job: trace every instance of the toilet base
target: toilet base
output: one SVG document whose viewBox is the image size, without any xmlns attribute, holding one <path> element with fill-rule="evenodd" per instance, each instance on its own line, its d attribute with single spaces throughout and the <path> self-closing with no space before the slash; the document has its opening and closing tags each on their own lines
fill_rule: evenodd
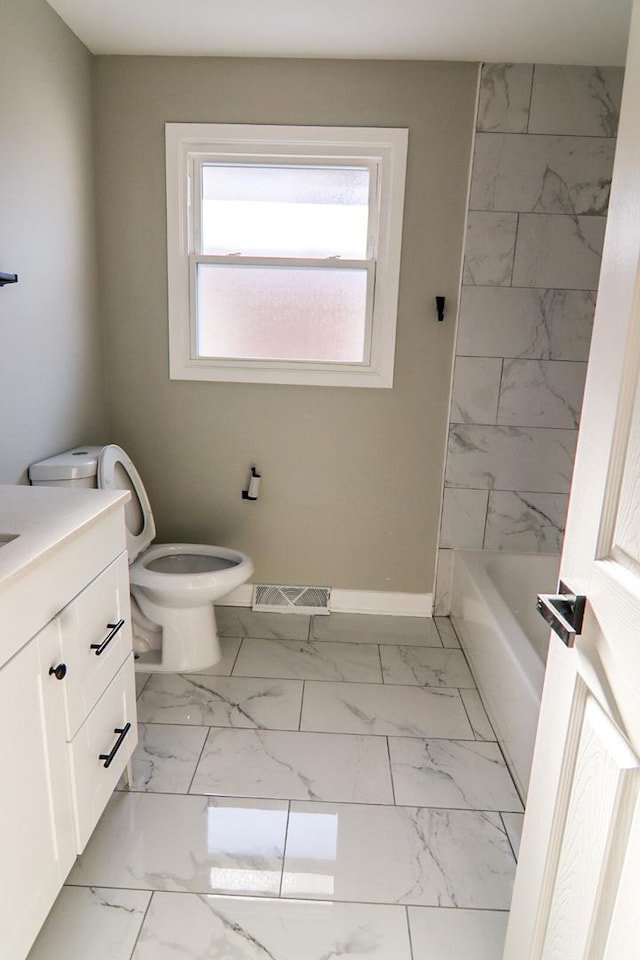
<svg viewBox="0 0 640 960">
<path fill-rule="evenodd" d="M 136 671 L 145 673 L 158 672 L 177 673 L 203 670 L 215 665 L 222 657 L 217 630 L 214 605 L 210 603 L 199 607 L 173 608 L 157 605 L 138 589 L 132 587 L 132 620 Z"/>
</svg>

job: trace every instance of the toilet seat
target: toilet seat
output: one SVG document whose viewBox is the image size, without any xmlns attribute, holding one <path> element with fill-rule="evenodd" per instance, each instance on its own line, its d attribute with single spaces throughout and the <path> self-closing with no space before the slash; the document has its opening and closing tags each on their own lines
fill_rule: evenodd
<svg viewBox="0 0 640 960">
<path fill-rule="evenodd" d="M 155 525 L 150 503 L 142 480 L 134 464 L 124 450 L 115 444 L 110 444 L 101 449 L 97 469 L 97 482 L 99 488 L 109 490 L 130 490 L 131 500 L 125 505 L 126 539 L 128 555 L 130 564 L 149 547 L 156 535 Z"/>
</svg>

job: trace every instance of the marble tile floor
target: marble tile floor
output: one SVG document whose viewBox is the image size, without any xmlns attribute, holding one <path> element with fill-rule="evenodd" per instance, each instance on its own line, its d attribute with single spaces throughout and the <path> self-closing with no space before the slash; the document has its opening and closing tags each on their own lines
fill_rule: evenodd
<svg viewBox="0 0 640 960">
<path fill-rule="evenodd" d="M 211 670 L 183 676 L 137 676 L 140 743 L 134 755 L 132 788 L 116 790 L 83 855 L 78 859 L 27 960 L 170 960 L 174 958 L 255 960 L 501 960 L 523 811 L 450 620 L 346 615 L 318 617 L 256 613 L 240 608 L 221 608 L 217 612 L 224 658 Z"/>
</svg>

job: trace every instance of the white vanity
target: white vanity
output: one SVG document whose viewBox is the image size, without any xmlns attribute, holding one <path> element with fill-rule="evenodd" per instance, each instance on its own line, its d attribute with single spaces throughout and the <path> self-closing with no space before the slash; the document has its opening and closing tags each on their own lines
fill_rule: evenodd
<svg viewBox="0 0 640 960">
<path fill-rule="evenodd" d="M 24 960 L 76 857 L 83 850 L 136 745 L 135 686 L 130 622 L 128 564 L 125 549 L 124 505 L 130 495 L 96 490 L 56 490 L 23 486 L 0 486 L 0 755 L 2 763 L 0 786 L 0 932 L 2 960 Z"/>
</svg>

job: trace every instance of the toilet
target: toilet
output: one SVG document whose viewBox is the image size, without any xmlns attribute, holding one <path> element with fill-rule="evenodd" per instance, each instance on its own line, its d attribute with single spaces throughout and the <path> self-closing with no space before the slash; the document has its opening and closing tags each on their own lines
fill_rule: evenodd
<svg viewBox="0 0 640 960">
<path fill-rule="evenodd" d="M 32 485 L 67 487 L 87 487 L 130 491 L 131 499 L 125 506 L 126 531 L 136 669 L 141 672 L 186 672 L 208 668 L 220 660 L 221 654 L 215 618 L 214 602 L 246 582 L 253 574 L 253 565 L 249 557 L 238 551 L 219 546 L 179 543 L 152 545 L 155 534 L 155 525 L 149 500 L 139 473 L 125 451 L 113 444 L 104 447 L 92 446 L 79 447 L 30 465 L 29 476 Z"/>
</svg>

